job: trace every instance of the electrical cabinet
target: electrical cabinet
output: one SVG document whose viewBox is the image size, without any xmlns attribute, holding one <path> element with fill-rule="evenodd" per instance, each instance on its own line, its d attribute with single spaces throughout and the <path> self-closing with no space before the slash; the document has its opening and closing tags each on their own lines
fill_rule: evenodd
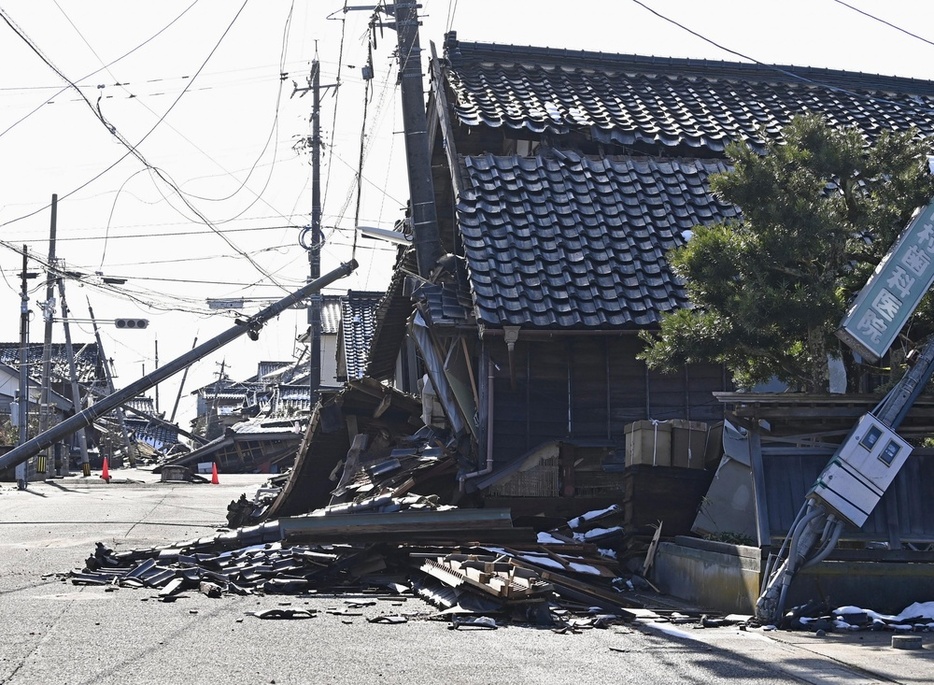
<svg viewBox="0 0 934 685">
<path fill-rule="evenodd" d="M 820 475 L 808 495 L 825 504 L 837 514 L 857 527 L 861 528 L 913 449 L 910 444 L 871 414 L 865 414 Z"/>
</svg>

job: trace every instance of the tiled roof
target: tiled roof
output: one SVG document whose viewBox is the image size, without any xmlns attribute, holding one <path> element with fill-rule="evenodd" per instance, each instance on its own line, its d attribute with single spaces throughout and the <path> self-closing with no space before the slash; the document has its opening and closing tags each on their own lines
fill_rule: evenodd
<svg viewBox="0 0 934 685">
<path fill-rule="evenodd" d="M 420 301 L 419 308 L 428 324 L 434 326 L 454 326 L 472 323 L 472 315 L 473 307 L 470 301 L 467 287 L 461 286 L 459 281 L 454 283 L 426 284 L 419 289 L 417 296 Z"/>
<path fill-rule="evenodd" d="M 252 434 L 273 434 L 277 435 L 282 434 L 294 435 L 296 440 L 300 438 L 300 434 L 295 427 L 296 422 L 288 421 L 276 421 L 265 418 L 254 418 L 245 420 L 233 425 L 231 428 L 232 433 L 243 435 Z"/>
<path fill-rule="evenodd" d="M 386 293 L 362 292 L 351 291 L 341 299 L 342 313 L 344 354 L 348 379 L 358 379 L 364 376 L 371 344 L 376 330 L 377 306 Z"/>
<path fill-rule="evenodd" d="M 168 426 L 161 424 L 156 424 L 148 422 L 144 419 L 140 419 L 126 418 L 125 422 L 128 428 L 134 432 L 136 440 L 143 442 L 157 449 L 161 449 L 178 443 L 178 431 Z"/>
<path fill-rule="evenodd" d="M 452 93 L 453 116 L 459 124 L 563 135 L 580 132 L 598 141 L 620 145 L 694 149 L 698 156 L 722 151 L 727 140 L 745 139 L 761 149 L 763 127 L 769 137 L 780 138 L 780 130 L 795 115 L 806 112 L 823 113 L 832 124 L 857 126 L 871 140 L 883 130 L 917 128 L 926 135 L 934 134 L 934 82 L 824 69 L 583 52 L 459 42 L 449 37 L 445 49 L 447 83 Z"/>
<path fill-rule="evenodd" d="M 635 328 L 655 325 L 661 313 L 689 306 L 684 287 L 663 258 L 669 250 L 682 244 L 693 226 L 738 218 L 738 210 L 709 194 L 708 175 L 727 170 L 723 162 L 710 160 L 635 160 L 631 158 L 602 158 L 557 151 L 550 156 L 528 157 L 483 155 L 463 159 L 464 172 L 471 189 L 464 191 L 456 208 L 478 322 L 493 326 L 510 325 L 538 328 Z"/>
<path fill-rule="evenodd" d="M 74 343 L 73 348 L 75 356 L 77 377 L 80 383 L 89 383 L 105 380 L 97 345 L 93 343 L 82 344 Z M 70 372 L 65 343 L 51 343 L 51 365 L 53 382 L 70 382 Z M 30 378 L 41 379 L 42 375 L 43 343 L 30 343 L 27 347 L 27 362 Z M 20 343 L 0 343 L 0 361 L 14 368 L 19 369 Z"/>
<path fill-rule="evenodd" d="M 261 381 L 266 381 L 272 376 L 279 376 L 288 369 L 294 366 L 294 362 L 286 361 L 259 361 L 257 374 L 254 378 Z"/>
<path fill-rule="evenodd" d="M 376 307 L 376 321 L 374 333 L 370 346 L 365 373 L 367 377 L 381 381 L 391 378 L 395 371 L 396 360 L 407 336 L 407 321 L 413 310 L 411 291 L 408 286 L 411 277 L 407 274 L 417 273 L 415 249 L 410 247 L 398 251 L 391 279 L 386 292 Z"/>
</svg>

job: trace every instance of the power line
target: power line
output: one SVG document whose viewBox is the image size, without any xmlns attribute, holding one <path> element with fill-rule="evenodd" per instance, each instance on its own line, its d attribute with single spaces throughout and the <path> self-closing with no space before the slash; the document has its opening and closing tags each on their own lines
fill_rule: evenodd
<svg viewBox="0 0 934 685">
<path fill-rule="evenodd" d="M 178 21 L 197 4 L 199 0 L 195 0 L 171 21 L 150 37 L 130 50 L 101 68 L 85 76 L 78 79 L 78 83 L 98 73 L 104 69 L 122 60 L 143 47 L 160 35 Z M 51 101 L 51 99 L 49 99 L 15 122 L 6 129 L 0 133 L 0 138 L 33 114 Z M 5 13 L 0 10 L 3 19 L 15 32 L 19 33 L 16 27 L 11 24 L 11 21 Z M 78 88 L 74 83 L 59 89 L 57 95 L 65 92 L 70 87 Z"/>
<path fill-rule="evenodd" d="M 888 26 L 907 35 L 930 45 L 934 45 L 934 42 L 905 29 L 890 22 L 867 12 L 859 8 L 853 6 L 842 0 L 835 0 L 833 1 L 849 9 L 865 16 L 873 20 Z"/>
<path fill-rule="evenodd" d="M 40 59 L 78 92 L 100 121 L 117 140 L 127 148 L 128 152 L 108 168 L 78 188 L 63 195 L 62 200 L 101 176 L 131 154 L 154 173 L 167 185 L 174 190 L 187 207 L 206 225 L 227 243 L 229 247 L 246 259 L 254 268 L 267 278 L 274 280 L 263 268 L 225 236 L 214 228 L 213 224 L 189 201 L 168 173 L 149 163 L 137 147 L 150 136 L 177 104 L 217 50 L 250 0 L 245 0 L 183 91 L 149 131 L 133 146 L 103 115 L 99 108 L 100 98 L 96 107 L 91 103 L 77 85 L 72 81 L 46 57 L 38 47 L 12 20 L 1 7 L 0 16 Z M 27 217 L 20 217 L 0 225 L 6 225 Z"/>
<path fill-rule="evenodd" d="M 899 104 L 885 98 L 881 98 L 863 93 L 856 93 L 848 89 L 811 79 L 773 64 L 768 64 L 725 46 L 715 41 L 654 9 L 641 0 L 630 0 L 657 17 L 726 52 L 760 66 L 771 70 L 801 82 L 826 88 L 832 91 L 842 93 L 856 97 L 865 98 L 878 102 L 900 106 Z"/>
<path fill-rule="evenodd" d="M 98 240 L 145 239 L 161 239 L 171 237 L 209 236 L 218 234 L 213 231 L 176 231 L 172 232 L 124 234 L 116 235 L 78 236 L 57 238 L 57 242 L 73 241 L 82 242 Z M 296 229 L 302 228 L 293 224 L 283 225 L 226 229 L 220 232 L 225 234 L 238 233 L 252 233 L 271 230 Z M 22 242 L 28 243 L 45 243 L 46 239 L 37 238 L 33 239 L 27 239 Z"/>
</svg>

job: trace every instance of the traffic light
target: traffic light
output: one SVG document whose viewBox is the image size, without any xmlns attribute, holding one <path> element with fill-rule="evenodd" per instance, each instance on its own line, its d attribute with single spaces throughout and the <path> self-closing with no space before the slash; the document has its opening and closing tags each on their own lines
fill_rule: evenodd
<svg viewBox="0 0 934 685">
<path fill-rule="evenodd" d="M 124 318 L 126 319 L 115 319 L 115 327 L 119 329 L 145 329 L 148 325 L 149 321 L 146 319 Z"/>
</svg>

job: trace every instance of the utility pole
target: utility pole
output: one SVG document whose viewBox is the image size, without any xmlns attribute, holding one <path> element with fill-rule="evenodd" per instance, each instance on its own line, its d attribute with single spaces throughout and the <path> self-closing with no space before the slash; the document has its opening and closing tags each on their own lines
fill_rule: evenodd
<svg viewBox="0 0 934 685">
<path fill-rule="evenodd" d="M 320 64 L 316 58 L 312 64 L 311 84 L 313 98 L 312 119 L 312 244 L 308 252 L 310 273 L 309 282 L 320 278 L 320 258 L 323 239 L 321 230 L 320 171 Z M 320 391 L 321 379 L 321 321 L 322 295 L 317 292 L 311 295 L 308 313 L 308 321 L 311 332 L 309 366 L 310 406 L 314 408 Z"/>
<path fill-rule="evenodd" d="M 393 6 L 398 43 L 399 72 L 412 222 L 419 275 L 423 278 L 429 278 L 442 254 L 431 168 L 431 164 L 421 66 L 421 50 L 419 42 L 417 4 L 414 0 L 397 0 Z"/>
<path fill-rule="evenodd" d="M 211 408 L 207 417 L 205 427 L 205 437 L 210 440 L 210 429 L 212 420 L 220 423 L 219 418 L 217 415 L 218 397 L 220 392 L 219 385 L 224 382 L 225 378 L 225 372 L 224 374 L 226 360 L 224 358 L 220 364 L 220 370 L 218 373 L 218 379 L 214 385 L 214 394 Z"/>
<path fill-rule="evenodd" d="M 66 301 L 64 279 L 59 277 L 58 282 L 63 324 L 65 337 L 66 353 L 68 361 L 71 384 L 71 391 L 74 410 L 77 415 L 81 410 L 81 398 L 76 367 L 75 357 L 68 318 L 69 312 Z M 82 427 L 77 432 L 78 443 L 81 456 L 82 472 L 85 477 L 90 477 L 90 465 L 85 431 Z M 64 472 L 69 471 L 68 464 L 71 455 L 65 455 Z"/>
<path fill-rule="evenodd" d="M 42 305 L 44 324 L 44 337 L 41 386 L 39 412 L 39 432 L 42 433 L 49 429 L 50 419 L 49 412 L 51 401 L 50 393 L 51 377 L 51 367 L 52 329 L 55 306 L 54 289 L 56 278 L 56 250 L 57 210 L 57 194 L 53 194 L 51 202 L 51 218 L 46 286 L 46 298 Z M 47 469 L 48 449 L 38 455 L 37 466 L 37 473 L 46 473 Z"/>
<path fill-rule="evenodd" d="M 182 394 L 188 371 L 188 367 L 186 367 L 183 372 L 178 391 L 173 407 L 169 420 L 169 422 L 174 424 L 176 414 Z M 192 350 L 196 347 L 198 338 L 195 336 L 193 341 Z"/>
<path fill-rule="evenodd" d="M 23 244 L 23 253 L 21 279 L 20 353 L 18 413 L 19 427 L 19 437 L 18 444 L 21 445 L 28 440 L 28 413 L 29 397 L 28 350 L 28 335 L 29 319 L 27 282 L 31 275 L 27 273 L 28 257 L 28 246 Z M 27 462 L 22 462 L 15 467 L 15 478 L 19 489 L 23 490 L 27 489 L 28 477 Z"/>
<path fill-rule="evenodd" d="M 154 349 L 155 357 L 154 361 L 155 369 L 158 370 L 159 364 L 158 340 L 157 337 L 154 341 Z M 159 387 L 157 384 L 154 389 L 154 395 L 155 413 L 158 414 L 159 412 Z"/>
<path fill-rule="evenodd" d="M 312 207 L 311 224 L 303 230 L 299 242 L 308 251 L 309 271 L 309 283 L 320 278 L 321 251 L 324 240 L 321 225 L 320 162 L 321 148 L 320 125 L 320 90 L 339 87 L 339 83 L 320 86 L 320 64 L 316 58 L 312 61 L 311 73 L 308 79 L 308 87 L 295 88 L 293 95 L 297 92 L 303 95 L 311 89 L 313 97 L 311 122 L 312 126 L 311 144 L 312 158 Z M 323 298 L 320 292 L 314 292 L 309 299 L 307 322 L 309 326 L 309 387 L 311 404 L 314 405 L 320 389 L 321 381 L 321 314 Z M 311 236 L 311 244 L 306 243 L 305 236 L 310 230 Z"/>
</svg>

